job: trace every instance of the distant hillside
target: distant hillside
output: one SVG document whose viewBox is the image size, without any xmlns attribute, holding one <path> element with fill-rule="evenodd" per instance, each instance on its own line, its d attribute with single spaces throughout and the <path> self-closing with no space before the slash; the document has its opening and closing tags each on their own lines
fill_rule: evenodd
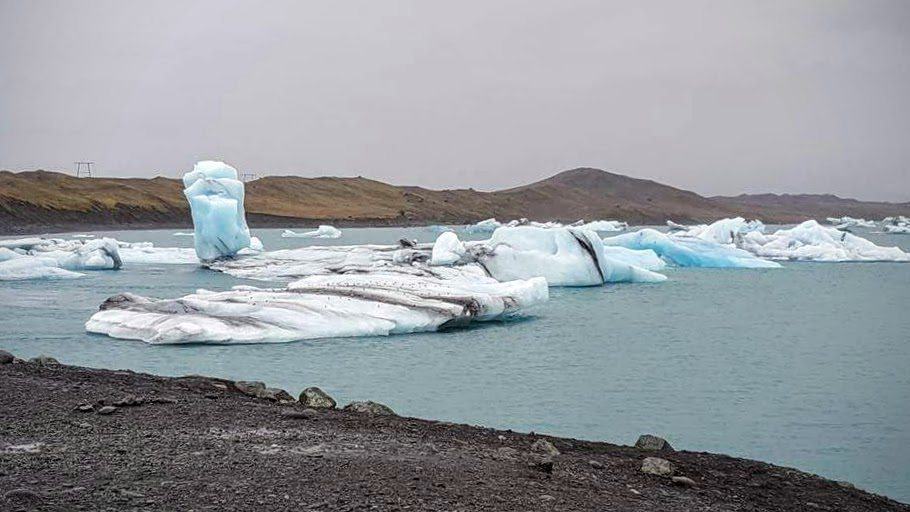
<svg viewBox="0 0 910 512">
<path fill-rule="evenodd" d="M 826 195 L 748 195 L 710 198 L 665 185 L 587 167 L 563 172 L 532 184 L 494 192 L 481 192 L 470 189 L 432 190 L 419 187 L 396 186 L 364 178 L 341 178 L 265 177 L 248 183 L 246 204 L 249 223 L 255 227 L 295 227 L 331 222 L 338 225 L 468 223 L 492 217 L 506 220 L 523 217 L 535 220 L 621 219 L 634 223 L 664 223 L 668 218 L 678 222 L 702 222 L 733 215 L 762 218 L 765 222 L 793 222 L 809 218 L 845 215 L 879 219 L 887 215 L 910 214 L 910 204 L 863 202 Z M 39 171 L 15 173 L 0 171 L 0 234 L 60 231 L 82 229 L 118 229 L 191 226 L 189 211 L 179 180 L 159 177 L 153 179 L 77 178 L 62 173 Z"/>
</svg>

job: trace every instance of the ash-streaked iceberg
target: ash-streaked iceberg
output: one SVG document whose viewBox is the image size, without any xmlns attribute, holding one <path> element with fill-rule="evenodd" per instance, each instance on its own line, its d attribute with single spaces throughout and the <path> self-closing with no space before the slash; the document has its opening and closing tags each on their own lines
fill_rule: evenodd
<svg viewBox="0 0 910 512">
<path fill-rule="evenodd" d="M 321 238 L 334 239 L 342 237 L 342 231 L 330 225 L 320 225 L 317 229 L 305 232 L 296 232 L 287 228 L 282 232 L 281 236 L 285 238 L 291 238 L 295 237 L 300 238 Z"/>
<path fill-rule="evenodd" d="M 212 261 L 222 258 L 235 256 L 240 250 L 250 246 L 250 233 L 245 219 L 244 202 L 244 185 L 238 178 L 237 170 L 223 162 L 209 161 L 201 161 L 195 165 L 193 171 L 186 173 L 183 178 L 185 188 L 184 193 L 190 204 L 194 228 L 194 238 L 195 248 L 198 258 L 203 261 Z"/>
<path fill-rule="evenodd" d="M 762 259 L 747 251 L 701 238 L 684 235 L 668 235 L 653 229 L 646 228 L 635 232 L 604 238 L 603 243 L 607 246 L 618 246 L 638 251 L 649 249 L 668 262 L 680 267 L 741 268 L 778 268 L 780 264 Z M 712 239 L 715 234 L 710 234 L 705 236 Z"/>
<path fill-rule="evenodd" d="M 733 218 L 727 218 L 718 220 L 708 225 L 684 226 L 668 221 L 668 226 L 673 230 L 672 235 L 679 237 L 697 238 L 703 240 L 720 244 L 730 244 L 734 243 L 737 237 L 746 233 L 755 231 L 762 232 L 765 230 L 764 224 L 758 220 L 747 221 L 742 217 L 737 217 Z"/>
<path fill-rule="evenodd" d="M 268 343 L 334 337 L 383 335 L 429 331 L 515 316 L 525 309 L 548 300 L 547 282 L 541 279 L 501 283 L 490 278 L 465 280 L 450 279 L 446 280 L 422 276 L 378 275 L 338 275 L 314 276 L 291 283 L 287 289 L 263 289 L 251 287 L 236 287 L 230 291 L 216 292 L 202 291 L 177 299 L 160 301 L 125 293 L 109 298 L 85 325 L 88 331 L 125 339 L 134 339 L 156 344 L 173 343 Z"/>
<path fill-rule="evenodd" d="M 792 228 L 779 230 L 772 234 L 757 232 L 746 233 L 738 239 L 738 245 L 744 249 L 763 258 L 802 261 L 833 262 L 886 261 L 905 262 L 910 261 L 910 255 L 897 247 L 881 247 L 866 239 L 835 228 L 822 226 L 816 220 L 809 220 Z"/>
</svg>

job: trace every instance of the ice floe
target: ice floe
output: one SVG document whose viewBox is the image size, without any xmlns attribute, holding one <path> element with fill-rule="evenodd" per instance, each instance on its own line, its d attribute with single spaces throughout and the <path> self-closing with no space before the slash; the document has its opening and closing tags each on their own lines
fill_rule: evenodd
<svg viewBox="0 0 910 512">
<path fill-rule="evenodd" d="M 30 237 L 21 239 L 0 240 L 0 280 L 14 280 L 52 278 L 72 278 L 84 275 L 76 271 L 99 270 L 115 270 L 123 266 L 116 240 L 108 238 L 67 240 L 55 238 Z"/>
<path fill-rule="evenodd" d="M 855 218 L 848 216 L 844 216 L 842 217 L 828 217 L 826 220 L 831 224 L 835 226 L 835 228 L 841 230 L 853 227 L 875 228 L 877 224 L 873 221 L 860 218 Z"/>
<path fill-rule="evenodd" d="M 845 231 L 840 231 L 835 228 L 822 226 L 816 220 L 809 220 L 792 228 L 779 230 L 772 234 L 766 234 L 756 231 L 745 234 L 738 239 L 737 244 L 742 248 L 763 258 L 786 260 L 831 262 L 870 261 L 894 261 L 903 262 L 910 261 L 910 255 L 897 247 L 881 247 L 868 240 Z"/>
<path fill-rule="evenodd" d="M 780 264 L 759 258 L 750 252 L 710 240 L 716 233 L 705 234 L 708 239 L 687 235 L 665 234 L 649 227 L 635 232 L 604 238 L 603 243 L 607 246 L 617 246 L 638 251 L 650 250 L 668 262 L 680 267 L 741 268 L 777 268 Z M 706 229 L 698 232 L 705 233 Z"/>
<path fill-rule="evenodd" d="M 195 248 L 198 258 L 203 261 L 211 261 L 221 258 L 234 256 L 242 249 L 250 246 L 250 233 L 245 219 L 244 202 L 244 185 L 238 178 L 237 170 L 223 162 L 203 161 L 197 163 L 192 171 L 185 174 L 183 180 L 185 188 L 184 193 L 190 204 L 194 228 L 194 238 Z"/>
<path fill-rule="evenodd" d="M 578 227 L 581 229 L 585 229 L 597 232 L 617 232 L 626 230 L 629 226 L 628 223 L 614 220 L 601 220 L 597 221 L 594 221 L 582 224 Z"/>
<path fill-rule="evenodd" d="M 733 243 L 738 235 L 754 231 L 764 231 L 765 227 L 761 221 L 757 220 L 747 221 L 742 217 L 720 219 L 708 225 L 684 226 L 668 221 L 668 225 L 673 229 L 673 235 L 699 239 L 720 244 L 729 244 Z"/>
<path fill-rule="evenodd" d="M 86 324 L 86 330 L 119 338 L 140 340 L 150 343 L 246 343 L 279 342 L 330 337 L 383 335 L 428 331 L 480 321 L 507 318 L 548 299 L 547 283 L 541 278 L 512 282 L 499 282 L 493 279 L 438 279 L 424 276 L 378 275 L 336 275 L 314 276 L 293 282 L 285 289 L 264 289 L 240 286 L 225 292 L 202 291 L 178 299 L 158 300 L 127 294 L 110 297 Z"/>
<path fill-rule="evenodd" d="M 895 217 L 887 217 L 882 220 L 882 232 L 892 234 L 910 234 L 910 218 L 903 216 L 899 216 Z"/>
<path fill-rule="evenodd" d="M 296 232 L 286 228 L 282 233 L 281 236 L 285 238 L 295 237 L 302 238 L 323 238 L 334 239 L 342 237 L 342 231 L 330 225 L 321 225 L 315 230 L 304 232 Z"/>
</svg>

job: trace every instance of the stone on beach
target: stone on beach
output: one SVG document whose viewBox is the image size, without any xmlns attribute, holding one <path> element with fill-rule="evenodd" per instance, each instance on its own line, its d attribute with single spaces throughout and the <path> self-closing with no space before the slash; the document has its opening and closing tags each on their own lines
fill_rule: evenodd
<svg viewBox="0 0 910 512">
<path fill-rule="evenodd" d="M 0 364 L 9 364 L 13 362 L 15 358 L 12 354 L 4 350 L 0 350 Z"/>
<path fill-rule="evenodd" d="M 371 415 L 384 416 L 392 416 L 397 415 L 393 410 L 386 405 L 371 401 L 356 401 L 350 403 L 344 407 L 344 410 L 349 411 Z"/>
<path fill-rule="evenodd" d="M 638 439 L 635 445 L 636 448 L 649 451 L 666 451 L 671 452 L 675 450 L 671 446 L 664 438 L 650 434 L 643 434 Z"/>
<path fill-rule="evenodd" d="M 654 457 L 646 457 L 642 463 L 641 470 L 643 473 L 652 474 L 660 476 L 671 476 L 674 472 L 674 467 L 672 463 L 665 459 Z"/>
<path fill-rule="evenodd" d="M 318 387 L 309 387 L 304 389 L 299 396 L 299 402 L 304 406 L 316 409 L 322 408 L 329 409 L 334 409 L 337 404 L 334 399 Z"/>
</svg>

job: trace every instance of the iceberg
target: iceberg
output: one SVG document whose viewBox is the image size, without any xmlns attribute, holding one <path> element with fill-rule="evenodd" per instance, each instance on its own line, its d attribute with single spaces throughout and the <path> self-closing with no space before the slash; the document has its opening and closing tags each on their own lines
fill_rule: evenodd
<svg viewBox="0 0 910 512">
<path fill-rule="evenodd" d="M 176 232 L 172 234 L 174 235 L 172 236 L 178 236 L 182 237 L 189 236 L 194 236 L 196 235 L 192 232 Z"/>
<path fill-rule="evenodd" d="M 439 235 L 433 245 L 430 260 L 430 265 L 438 266 L 441 265 L 451 265 L 462 259 L 466 252 L 466 248 L 454 232 L 449 231 Z"/>
<path fill-rule="evenodd" d="M 910 234 L 910 218 L 903 216 L 899 216 L 895 217 L 887 217 L 882 220 L 882 232 L 890 234 Z"/>
<path fill-rule="evenodd" d="M 510 227 L 504 227 L 496 230 L 490 240 L 470 245 L 468 250 L 479 264 L 492 276 L 501 281 L 542 276 L 552 286 L 597 286 L 609 282 L 660 282 L 666 280 L 666 276 L 628 263 L 619 259 L 607 258 L 600 238 L 592 231 L 575 228 L 542 228 L 531 226 Z"/>
<path fill-rule="evenodd" d="M 731 244 L 735 242 L 737 236 L 754 231 L 764 232 L 765 228 L 764 224 L 758 220 L 747 221 L 741 217 L 721 219 L 709 225 L 699 225 L 688 227 L 684 226 L 668 221 L 668 225 L 674 230 L 672 236 L 682 236 L 699 239 L 720 244 Z"/>
<path fill-rule="evenodd" d="M 886 261 L 905 262 L 910 261 L 910 255 L 897 247 L 881 247 L 863 238 L 835 228 L 822 226 L 816 220 L 809 220 L 792 228 L 779 230 L 772 234 L 756 232 L 748 233 L 739 238 L 737 242 L 740 247 L 763 258 L 802 261 L 835 262 L 868 261 Z"/>
<path fill-rule="evenodd" d="M 842 217 L 828 217 L 826 220 L 833 225 L 839 230 L 844 230 L 852 227 L 875 228 L 876 226 L 876 222 L 860 218 L 855 218 L 848 216 L 844 216 Z"/>
<path fill-rule="evenodd" d="M 293 237 L 306 238 L 325 238 L 334 239 L 342 237 L 342 232 L 336 228 L 330 225 L 320 225 L 316 230 L 300 233 L 287 229 L 282 232 L 281 236 L 285 238 Z"/>
<path fill-rule="evenodd" d="M 649 227 L 635 232 L 615 236 L 602 240 L 605 246 L 618 246 L 638 251 L 650 250 L 668 262 L 680 267 L 739 268 L 774 268 L 781 267 L 778 263 L 762 259 L 745 250 L 696 237 L 664 234 Z"/>
<path fill-rule="evenodd" d="M 203 161 L 197 163 L 192 171 L 185 174 L 183 180 L 185 188 L 184 193 L 190 204 L 194 228 L 194 238 L 195 248 L 198 258 L 203 261 L 212 261 L 220 258 L 233 257 L 242 249 L 250 246 L 250 233 L 245 219 L 244 202 L 244 184 L 238 180 L 237 170 L 223 162 Z"/>
<path fill-rule="evenodd" d="M 580 224 L 578 228 L 598 232 L 617 232 L 626 230 L 630 226 L 626 222 L 611 220 L 601 220 Z"/>
<path fill-rule="evenodd" d="M 135 339 L 155 344 L 178 343 L 270 343 L 344 336 L 371 336 L 430 331 L 466 325 L 472 322 L 504 319 L 520 314 L 524 309 L 548 300 L 547 283 L 542 279 L 501 283 L 490 278 L 465 280 L 399 275 L 337 275 L 315 276 L 293 282 L 285 289 L 264 289 L 242 285 L 225 292 L 203 291 L 174 300 L 157 300 L 130 294 L 122 294 L 109 298 L 85 324 L 88 331 L 125 339 Z"/>
<path fill-rule="evenodd" d="M 12 280 L 54 278 L 71 278 L 83 276 L 77 271 L 94 270 L 115 270 L 123 266 L 116 241 L 108 238 L 84 240 L 80 239 L 71 240 L 36 238 L 29 238 L 0 241 L 0 264 L 3 268 L 0 272 L 0 280 Z"/>
<path fill-rule="evenodd" d="M 494 218 L 490 218 L 465 227 L 465 232 L 470 234 L 483 233 L 491 233 L 503 225 Z"/>
</svg>

